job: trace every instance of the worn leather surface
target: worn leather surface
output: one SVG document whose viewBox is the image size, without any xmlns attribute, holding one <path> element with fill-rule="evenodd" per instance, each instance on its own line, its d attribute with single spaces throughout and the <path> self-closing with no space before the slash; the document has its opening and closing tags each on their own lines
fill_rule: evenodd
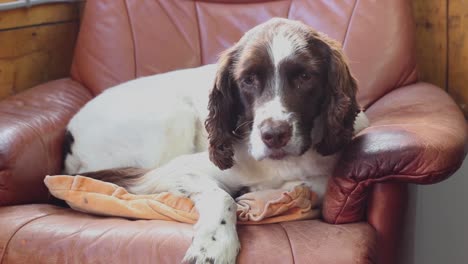
<svg viewBox="0 0 468 264">
<path fill-rule="evenodd" d="M 358 221 L 363 219 L 365 211 L 369 189 L 374 183 L 389 182 L 396 182 L 426 184 L 435 183 L 445 179 L 458 169 L 462 162 L 466 153 L 467 131 L 466 121 L 458 107 L 454 102 L 442 89 L 427 83 L 418 83 L 400 88 L 389 93 L 372 105 L 367 111 L 372 125 L 361 132 L 344 152 L 334 176 L 330 182 L 324 204 L 324 218 L 331 223 L 342 223 Z"/>
<path fill-rule="evenodd" d="M 43 202 L 48 200 L 48 193 L 43 181 L 45 175 L 59 173 L 62 165 L 62 142 L 64 134 L 64 129 L 68 121 L 77 110 L 91 98 L 90 92 L 78 83 L 69 79 L 63 79 L 45 84 L 8 98 L 0 102 L 0 205 L 17 204 L 36 202 Z"/>
<path fill-rule="evenodd" d="M 77 212 L 48 205 L 25 205 L 25 206 L 0 207 L 0 225 L 3 229 L 0 233 L 0 263 L 6 264 L 13 263 L 129 263 L 146 263 L 171 264 L 180 262 L 191 241 L 192 234 L 192 225 L 158 220 L 149 221 L 143 220 L 134 221 L 118 218 L 95 217 Z M 242 247 L 237 263 L 303 263 L 332 264 L 365 263 L 375 263 L 375 231 L 368 223 L 358 223 L 343 225 L 332 225 L 316 220 L 285 223 L 255 226 L 239 226 L 239 234 Z"/>
<path fill-rule="evenodd" d="M 286 17 L 301 20 L 341 42 L 359 84 L 358 101 L 366 107 L 373 126 L 364 130 L 344 153 L 325 200 L 324 217 L 329 223 L 346 223 L 366 219 L 376 229 L 375 234 L 367 223 L 333 226 L 315 221 L 240 228 L 243 250 L 240 256 L 242 263 L 258 263 L 259 258 L 268 263 L 290 263 L 293 257 L 297 263 L 351 263 L 367 263 L 394 254 L 398 236 L 400 214 L 398 208 L 406 202 L 398 188 L 388 187 L 387 182 L 434 183 L 444 179 L 457 169 L 463 158 L 466 139 L 466 123 L 451 99 L 436 87 L 421 83 L 409 85 L 417 81 L 414 51 L 414 28 L 409 1 L 401 0 L 376 1 L 372 0 L 314 1 L 292 0 L 205 0 L 201 1 L 123 0 L 87 1 L 70 78 L 42 85 L 22 94 L 0 102 L 0 205 L 47 201 L 47 193 L 42 181 L 44 175 L 58 173 L 60 169 L 63 128 L 71 116 L 94 95 L 111 86 L 137 77 L 214 62 L 219 52 L 232 45 L 246 30 L 274 16 Z M 23 207 L 0 207 L 0 249 L 4 263 L 61 263 L 67 253 L 78 263 L 82 261 L 108 263 L 147 261 L 151 258 L 169 262 L 180 259 L 189 242 L 191 228 L 180 224 L 96 218 L 44 205 L 32 205 Z"/>
<path fill-rule="evenodd" d="M 349 58 L 351 69 L 359 82 L 359 100 L 363 106 L 367 106 L 392 89 L 416 81 L 416 65 L 414 53 L 414 28 L 409 1 L 401 0 L 384 1 L 356 0 L 331 1 L 323 0 L 305 1 L 301 0 L 241 1 L 236 0 L 210 1 L 156 1 L 126 0 L 87 1 L 76 50 L 72 71 L 72 77 L 97 93 L 111 86 L 136 77 L 215 62 L 219 53 L 234 44 L 245 31 L 273 17 L 286 17 L 302 21 L 323 32 L 343 43 L 345 53 Z"/>
</svg>

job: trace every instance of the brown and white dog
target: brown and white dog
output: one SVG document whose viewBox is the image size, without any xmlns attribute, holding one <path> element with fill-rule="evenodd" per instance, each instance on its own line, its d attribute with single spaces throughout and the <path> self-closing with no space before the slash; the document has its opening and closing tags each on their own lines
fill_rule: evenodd
<svg viewBox="0 0 468 264">
<path fill-rule="evenodd" d="M 322 196 L 341 149 L 350 141 L 355 133 L 367 126 L 368 121 L 356 102 L 357 84 L 351 74 L 338 43 L 300 22 L 275 18 L 248 31 L 239 42 L 222 54 L 218 64 L 183 70 L 137 79 L 109 89 L 91 101 L 73 118 L 68 126 L 65 167 L 66 174 L 81 174 L 116 183 L 137 194 L 146 194 L 166 191 L 192 198 L 200 216 L 195 228 L 194 239 L 183 260 L 194 263 L 234 263 L 240 246 L 236 230 L 236 207 L 233 196 L 241 190 L 256 190 L 276 188 L 291 188 L 298 184 L 305 184 Z"/>
</svg>

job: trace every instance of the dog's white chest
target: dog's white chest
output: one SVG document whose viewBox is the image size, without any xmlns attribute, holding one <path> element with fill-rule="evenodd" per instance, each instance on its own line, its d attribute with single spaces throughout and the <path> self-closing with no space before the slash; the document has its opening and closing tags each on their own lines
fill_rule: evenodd
<svg viewBox="0 0 468 264">
<path fill-rule="evenodd" d="M 284 188 L 289 189 L 293 185 L 301 183 L 306 183 L 315 191 L 323 194 L 326 183 L 334 168 L 337 157 L 337 155 L 323 157 L 313 150 L 310 150 L 299 157 L 291 157 L 284 160 L 273 160 L 267 159 L 260 161 L 255 161 L 250 158 L 244 158 L 243 155 L 237 156 L 237 161 L 232 169 L 226 170 L 219 180 L 224 183 L 228 188 L 233 189 L 241 187 L 249 187 L 251 191 L 255 191 L 259 190 Z M 242 153 L 241 149 L 238 153 Z"/>
</svg>

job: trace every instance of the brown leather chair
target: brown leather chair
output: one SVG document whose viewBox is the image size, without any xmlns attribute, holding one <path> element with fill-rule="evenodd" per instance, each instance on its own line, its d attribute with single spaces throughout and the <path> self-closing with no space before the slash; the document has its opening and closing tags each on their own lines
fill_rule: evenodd
<svg viewBox="0 0 468 264">
<path fill-rule="evenodd" d="M 139 221 L 91 216 L 55 206 L 43 183 L 44 175 L 60 173 L 62 160 L 61 148 L 65 126 L 74 113 L 95 95 L 111 86 L 136 77 L 215 62 L 217 54 L 234 43 L 249 28 L 274 16 L 301 20 L 341 41 L 350 60 L 353 73 L 359 81 L 359 101 L 366 108 L 372 126 L 360 133 L 345 151 L 329 187 L 323 210 L 323 220 L 291 222 L 267 225 L 239 227 L 242 249 L 238 259 L 239 263 L 397 263 L 403 220 L 407 199 L 407 183 L 427 184 L 439 182 L 453 173 L 460 165 L 465 155 L 466 123 L 455 103 L 443 90 L 430 84 L 418 82 L 414 46 L 414 27 L 409 0 L 371 1 L 284 0 L 280 1 L 216 0 L 191 1 L 187 0 L 101 0 L 87 1 L 70 77 L 44 84 L 0 102 L 0 216 L 0 263 L 179 263 L 191 241 L 192 230 L 190 225 L 163 221 Z"/>
</svg>

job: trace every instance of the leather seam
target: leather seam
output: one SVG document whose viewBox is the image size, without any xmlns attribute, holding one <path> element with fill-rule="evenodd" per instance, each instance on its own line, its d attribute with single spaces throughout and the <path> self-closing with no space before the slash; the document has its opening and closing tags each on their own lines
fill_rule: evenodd
<svg viewBox="0 0 468 264">
<path fill-rule="evenodd" d="M 387 181 L 391 181 L 392 177 L 405 176 L 411 176 L 411 179 L 416 179 L 428 177 L 434 175 L 440 175 L 452 171 L 458 167 L 458 165 L 457 165 L 438 171 L 433 171 L 428 173 L 416 175 L 404 174 L 389 174 L 385 176 L 378 178 L 370 178 L 359 181 L 359 180 L 355 181 L 355 185 L 352 191 L 346 197 L 346 199 L 342 207 L 341 207 L 339 212 L 333 221 L 334 224 L 337 224 L 338 220 L 348 204 L 350 196 L 352 196 L 360 185 L 365 184 L 385 183 Z M 413 183 L 410 181 L 403 181 L 403 183 Z M 347 177 L 351 180 L 353 178 Z M 398 179 L 397 181 L 394 182 L 398 182 Z"/>
<path fill-rule="evenodd" d="M 351 25 L 356 9 L 359 0 L 356 0 L 354 4 L 353 8 L 348 21 L 345 34 L 343 40 L 343 45 L 342 43 L 343 50 L 346 45 L 347 41 L 346 43 L 349 33 L 349 32 Z"/>
<path fill-rule="evenodd" d="M 402 82 L 398 82 L 397 85 L 394 86 L 393 89 L 394 90 L 400 87 L 410 85 L 415 83 L 418 82 L 417 69 L 415 65 L 412 70 L 402 79 Z M 416 74 L 416 80 L 412 82 L 409 82 L 409 79 L 414 75 L 412 74 Z"/>
<path fill-rule="evenodd" d="M 283 227 L 283 223 L 278 223 L 279 225 L 282 229 L 283 230 L 288 242 L 290 249 L 292 261 L 292 263 L 296 263 L 295 262 L 294 254 L 292 246 L 291 241 L 287 232 L 284 226 Z"/>
<path fill-rule="evenodd" d="M 81 41 L 80 40 L 80 32 L 82 29 L 82 21 L 83 23 L 85 17 L 86 5 L 84 5 L 84 9 L 82 10 L 81 11 L 83 15 L 79 20 L 78 30 L 78 34 L 75 41 L 75 46 L 73 52 L 72 63 L 68 72 L 69 74 L 69 78 L 74 81 L 78 83 L 87 89 L 93 96 L 93 97 L 97 94 L 91 89 L 91 85 L 83 78 L 83 75 L 81 70 L 80 61 L 77 57 L 78 46 Z M 75 70 L 76 68 L 76 79 L 73 73 L 72 75 L 72 73 L 74 68 Z"/>
<path fill-rule="evenodd" d="M 59 214 L 60 213 L 50 213 L 52 214 L 48 214 L 37 217 L 30 220 L 26 222 L 16 229 L 5 244 L 4 250 L 1 256 L 0 257 L 0 264 L 3 263 L 4 259 L 5 256 L 8 249 L 9 245 L 11 241 L 14 237 L 22 228 L 31 223 L 37 220 L 47 217 L 47 216 Z"/>
<path fill-rule="evenodd" d="M 201 26 L 199 16 L 198 5 L 198 1 L 194 1 L 194 6 L 195 16 L 197 24 L 198 41 L 199 45 L 199 60 L 200 64 L 198 65 L 203 65 L 202 43 L 201 32 Z"/>
<path fill-rule="evenodd" d="M 350 196 L 355 192 L 359 183 L 356 183 L 352 191 L 346 196 L 346 200 L 345 201 L 341 207 L 339 212 L 333 221 L 333 224 L 337 224 L 338 220 L 343 212 L 345 208 L 346 208 L 349 201 Z"/>
<path fill-rule="evenodd" d="M 134 63 L 134 78 L 138 77 L 137 76 L 137 55 L 135 37 L 134 30 L 133 28 L 129 10 L 127 0 L 123 0 L 127 16 L 128 24 L 130 29 L 130 33 L 132 40 L 133 49 Z"/>
<path fill-rule="evenodd" d="M 179 36 L 187 43 L 191 43 L 192 41 L 191 39 L 181 32 L 182 31 L 181 29 L 174 20 L 175 19 L 171 16 L 171 12 L 167 10 L 167 7 L 163 4 L 160 1 L 160 9 L 167 17 L 170 24 L 176 29 L 175 33 Z"/>
<path fill-rule="evenodd" d="M 294 0 L 290 0 L 289 2 L 289 6 L 287 12 L 287 17 L 289 20 L 291 10 L 291 6 L 292 6 Z"/>
</svg>

